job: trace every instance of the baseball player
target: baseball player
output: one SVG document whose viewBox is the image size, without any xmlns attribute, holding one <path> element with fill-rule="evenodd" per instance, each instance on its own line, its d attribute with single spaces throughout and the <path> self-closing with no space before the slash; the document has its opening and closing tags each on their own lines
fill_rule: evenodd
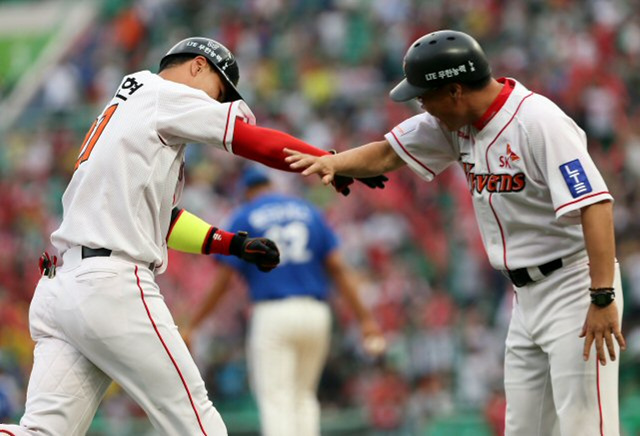
<svg viewBox="0 0 640 436">
<path fill-rule="evenodd" d="M 337 237 L 319 210 L 304 200 L 275 192 L 267 173 L 261 169 L 251 166 L 243 173 L 242 184 L 247 202 L 234 212 L 229 229 L 246 229 L 252 234 L 273 239 L 280 249 L 281 263 L 278 269 L 267 275 L 254 268 L 246 268 L 244 262 L 235 262 L 228 257 L 216 256 L 220 264 L 210 293 L 194 314 L 188 330 L 189 334 L 216 308 L 220 300 L 230 288 L 229 284 L 236 271 L 247 281 L 251 300 L 253 304 L 247 350 L 252 386 L 260 410 L 262 436 L 320 436 L 320 406 L 316 394 L 318 382 L 328 354 L 331 330 L 331 315 L 328 300 L 331 280 L 354 312 L 360 324 L 364 348 L 373 354 L 384 352 L 384 336 L 369 310 L 361 302 L 352 276 L 339 254 Z"/>
<path fill-rule="evenodd" d="M 163 56 L 158 75 L 145 70 L 124 77 L 114 95 L 88 131 L 75 164 L 75 172 L 63 196 L 63 221 L 50 238 L 64 261 L 56 272 L 56 256 L 45 255 L 41 260 L 42 277 L 37 286 L 30 308 L 30 333 L 36 343 L 25 411 L 19 426 L 0 425 L 0 433 L 15 435 L 43 434 L 65 436 L 85 434 L 108 386 L 113 379 L 143 408 L 156 429 L 166 435 L 227 435 L 224 423 L 207 396 L 204 383 L 155 282 L 155 275 L 163 272 L 167 265 L 167 247 L 194 253 L 234 255 L 267 271 L 278 265 L 278 250 L 271 240 L 224 232 L 177 207 L 184 182 L 185 143 L 194 141 L 287 170 L 282 149 L 285 145 L 319 154 L 325 153 L 281 132 L 255 126 L 255 118 L 236 90 L 240 71 L 234 57 L 223 45 L 211 39 L 196 37 L 180 41 Z M 352 179 L 346 178 L 335 188 L 344 191 Z M 380 178 L 364 182 L 380 186 Z"/>
<path fill-rule="evenodd" d="M 618 352 L 626 346 L 621 331 L 622 294 L 619 268 L 616 261 L 612 215 L 613 199 L 586 149 L 586 135 L 557 105 L 511 78 L 493 79 L 484 51 L 470 35 L 445 29 L 425 35 L 411 44 L 404 59 L 405 79 L 389 93 L 394 101 L 418 100 L 425 112 L 403 121 L 386 134 L 384 139 L 332 156 L 318 158 L 291 151 L 288 160 L 295 169 L 307 168 L 302 174 L 319 174 L 326 184 L 337 174 L 361 177 L 397 169 L 405 164 L 429 182 L 450 165 L 457 162 L 465 174 L 490 264 L 511 279 L 515 292 L 514 306 L 506 343 L 505 384 L 507 402 L 506 435 L 550 435 L 555 424 L 563 436 L 618 435 Z"/>
</svg>

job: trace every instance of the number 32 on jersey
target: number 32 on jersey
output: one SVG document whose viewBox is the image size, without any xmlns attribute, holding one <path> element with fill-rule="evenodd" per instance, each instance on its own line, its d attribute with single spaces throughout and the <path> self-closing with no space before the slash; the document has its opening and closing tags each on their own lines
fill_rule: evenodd
<svg viewBox="0 0 640 436">
<path fill-rule="evenodd" d="M 286 224 L 271 226 L 265 233 L 265 237 L 274 241 L 279 248 L 280 254 L 280 264 L 291 263 L 303 263 L 307 262 L 311 259 L 312 254 L 308 247 L 309 237 L 309 229 L 306 224 L 300 221 L 294 221 Z"/>
</svg>

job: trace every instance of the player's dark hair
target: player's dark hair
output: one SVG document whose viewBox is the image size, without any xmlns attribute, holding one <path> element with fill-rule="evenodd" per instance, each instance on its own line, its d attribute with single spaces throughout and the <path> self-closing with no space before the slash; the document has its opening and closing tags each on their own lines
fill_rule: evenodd
<svg viewBox="0 0 640 436">
<path fill-rule="evenodd" d="M 187 53 L 185 54 L 177 54 L 165 57 L 161 60 L 158 72 L 161 72 L 167 68 L 180 65 L 194 58 L 199 55 Z"/>
<path fill-rule="evenodd" d="M 468 89 L 476 91 L 484 88 L 488 85 L 490 81 L 492 76 L 488 75 L 480 79 L 473 81 L 462 83 L 462 85 L 468 88 Z"/>
</svg>

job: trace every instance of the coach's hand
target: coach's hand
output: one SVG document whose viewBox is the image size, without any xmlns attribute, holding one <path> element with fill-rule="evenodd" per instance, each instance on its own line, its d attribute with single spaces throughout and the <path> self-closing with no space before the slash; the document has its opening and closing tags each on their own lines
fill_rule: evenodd
<svg viewBox="0 0 640 436">
<path fill-rule="evenodd" d="M 596 357 L 600 362 L 601 365 L 606 365 L 607 360 L 606 358 L 605 345 L 612 362 L 616 360 L 616 354 L 614 344 L 614 338 L 618 343 L 622 351 L 626 349 L 626 342 L 621 332 L 616 302 L 612 302 L 611 304 L 605 307 L 599 307 L 593 304 L 590 305 L 580 337 L 585 339 L 583 355 L 584 361 L 588 360 L 593 343 L 595 342 L 596 352 Z"/>
<path fill-rule="evenodd" d="M 253 238 L 249 238 L 247 232 L 239 231 L 233 237 L 230 244 L 230 253 L 248 262 L 256 264 L 260 271 L 267 272 L 273 269 L 279 264 L 280 260 L 279 250 L 276 245 L 272 240 L 263 237 Z"/>
</svg>

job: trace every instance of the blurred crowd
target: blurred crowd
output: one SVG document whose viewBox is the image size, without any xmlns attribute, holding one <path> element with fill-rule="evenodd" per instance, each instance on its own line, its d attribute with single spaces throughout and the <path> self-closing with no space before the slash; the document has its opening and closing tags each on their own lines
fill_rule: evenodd
<svg viewBox="0 0 640 436">
<path fill-rule="evenodd" d="M 618 258 L 622 267 L 625 297 L 623 329 L 630 347 L 621 358 L 621 401 L 640 395 L 640 198 L 640 2 L 636 0 L 218 0 L 106 0 L 97 20 L 71 45 L 58 65 L 52 65 L 39 92 L 16 125 L 0 138 L 0 188 L 3 198 L 0 214 L 0 419 L 20 414 L 33 351 L 27 328 L 28 305 L 38 276 L 37 260 L 43 249 L 51 249 L 48 238 L 61 219 L 61 197 L 86 130 L 116 88 L 124 74 L 142 69 L 156 71 L 160 58 L 176 41 L 195 34 L 217 39 L 234 51 L 240 66 L 240 91 L 262 125 L 282 129 L 320 148 L 341 150 L 379 139 L 396 124 L 419 110 L 417 106 L 392 103 L 386 94 L 402 76 L 402 58 L 410 43 L 424 34 L 442 28 L 462 29 L 479 39 L 492 63 L 494 77 L 512 76 L 531 89 L 556 101 L 589 135 L 589 149 L 614 195 Z M 324 210 L 341 237 L 344 257 L 358 272 L 363 298 L 376 313 L 390 344 L 384 359 L 370 359 L 360 350 L 354 320 L 342 301 L 336 298 L 332 352 L 319 390 L 324 409 L 362 408 L 369 426 L 387 434 L 417 434 L 438 417 L 465 411 L 479 412 L 496 435 L 504 414 L 501 363 L 512 294 L 507 281 L 487 264 L 462 171 L 453 167 L 429 185 L 405 169 L 391 174 L 387 189 L 373 191 L 359 184 L 346 199 L 312 179 L 286 173 L 276 173 L 277 184 L 285 191 L 310 198 Z M 241 282 L 200 334 L 193 350 L 217 406 L 249 395 L 243 348 L 248 301 Z M 239 200 L 237 182 L 244 160 L 201 145 L 191 145 L 187 155 L 187 181 L 182 206 L 215 223 L 222 223 Z M 172 253 L 168 271 L 157 279 L 179 326 L 207 290 L 217 266 L 210 258 Z M 134 414 L 116 389 L 105 402 L 104 414 Z M 12 84 L 1 81 L 3 98 L 10 94 Z"/>
</svg>

